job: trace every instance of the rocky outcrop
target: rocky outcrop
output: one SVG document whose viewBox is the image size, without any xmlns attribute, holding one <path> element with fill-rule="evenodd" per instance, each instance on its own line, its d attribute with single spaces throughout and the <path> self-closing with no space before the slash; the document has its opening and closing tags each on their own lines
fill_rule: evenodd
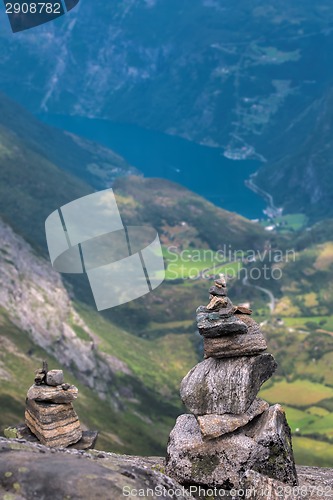
<svg viewBox="0 0 333 500">
<path fill-rule="evenodd" d="M 131 498 L 141 496 L 171 500 L 193 500 L 192 496 L 175 481 L 161 472 L 164 468 L 163 460 L 156 457 L 152 458 L 136 457 L 102 452 L 94 450 L 90 453 L 73 450 L 50 449 L 39 444 L 28 443 L 21 440 L 7 440 L 0 437 L 0 497 L 16 500 L 50 499 L 54 500 L 73 499 L 80 499 L 123 500 L 127 497 Z"/>
<path fill-rule="evenodd" d="M 181 500 L 206 500 L 211 497 L 217 500 L 235 500 L 247 498 L 254 500 L 280 500 L 303 499 L 320 500 L 324 498 L 333 498 L 333 469 L 297 466 L 299 486 L 293 487 L 252 470 L 247 470 L 244 474 L 241 488 L 234 491 L 232 495 L 222 488 L 214 490 L 193 485 L 183 486 L 166 475 L 164 459 L 159 457 L 141 457 L 121 455 L 94 450 L 88 452 L 65 449 L 51 449 L 39 444 L 28 443 L 22 439 L 10 439 L 0 438 L 0 497 L 15 500 L 28 500 L 43 499 L 62 500 L 66 498 L 85 500 L 100 499 L 124 500 L 126 498 L 142 497 L 154 499 Z"/>
<path fill-rule="evenodd" d="M 257 398 L 260 387 L 274 372 L 277 366 L 273 355 L 261 352 L 266 349 L 266 343 L 258 325 L 249 317 L 251 311 L 242 307 L 234 307 L 226 295 L 226 282 L 220 278 L 210 290 L 210 302 L 206 307 L 200 306 L 197 310 L 197 318 L 198 330 L 204 338 L 205 360 L 198 364 L 186 375 L 181 383 L 180 391 L 181 399 L 191 413 L 179 416 L 170 435 L 167 451 L 166 468 L 167 473 L 182 484 L 196 484 L 206 487 L 241 488 L 247 471 L 254 471 L 266 477 L 291 486 L 297 485 L 297 478 L 291 442 L 291 434 L 283 409 L 279 404 L 269 407 L 268 403 Z"/>
<path fill-rule="evenodd" d="M 99 339 L 89 328 L 72 306 L 71 300 L 59 274 L 53 270 L 51 264 L 42 258 L 37 256 L 31 247 L 6 224 L 0 218 L 0 238 L 1 242 L 0 257 L 0 306 L 5 309 L 11 321 L 22 330 L 27 332 L 35 344 L 41 347 L 48 353 L 60 361 L 62 365 L 71 371 L 86 385 L 97 392 L 102 399 L 107 399 L 116 373 L 131 375 L 131 370 L 125 363 L 111 355 L 103 353 L 98 350 Z M 78 337 L 75 332 L 75 327 L 82 329 L 90 340 L 84 340 Z M 117 406 L 117 393 L 113 390 L 112 404 Z"/>
<path fill-rule="evenodd" d="M 195 416 L 187 414 L 178 417 L 176 424 L 170 435 L 168 446 L 167 473 L 183 484 L 198 484 L 212 487 L 219 486 L 226 489 L 235 488 L 241 488 L 243 475 L 246 469 L 253 469 L 263 474 L 290 485 L 296 485 L 296 472 L 292 457 L 291 438 L 289 429 L 286 424 L 283 410 L 279 405 L 275 405 L 245 426 L 211 440 L 204 439 Z"/>
<path fill-rule="evenodd" d="M 27 395 L 27 400 L 41 401 L 60 404 L 73 402 L 77 398 L 78 394 L 78 390 L 75 386 L 63 387 L 60 385 L 55 387 L 47 386 L 38 386 L 34 385 L 29 388 Z"/>
</svg>

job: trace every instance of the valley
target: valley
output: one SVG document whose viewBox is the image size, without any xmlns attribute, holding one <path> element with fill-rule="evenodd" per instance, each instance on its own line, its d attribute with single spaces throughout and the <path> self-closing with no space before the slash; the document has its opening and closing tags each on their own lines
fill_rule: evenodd
<svg viewBox="0 0 333 500">
<path fill-rule="evenodd" d="M 134 166 L 147 177 L 153 177 L 166 179 L 178 183 L 204 197 L 216 205 L 230 211 L 236 212 L 250 219 L 263 218 L 266 201 L 246 187 L 245 182 L 251 174 L 260 168 L 261 162 L 253 160 L 249 160 L 236 162 L 225 157 L 223 153 L 223 148 L 200 145 L 178 137 L 128 124 L 111 122 L 107 120 L 47 114 L 42 114 L 38 117 L 49 125 L 65 130 L 101 144 L 115 151 L 125 159 L 127 163 Z M 202 171 L 211 172 L 211 175 L 202 175 Z"/>
<path fill-rule="evenodd" d="M 76 407 L 82 421 L 87 427 L 100 429 L 98 448 L 122 453 L 163 454 L 169 432 L 178 414 L 182 412 L 178 391 L 181 379 L 202 356 L 201 338 L 196 334 L 195 309 L 208 301 L 208 288 L 215 273 L 236 271 L 229 281 L 229 296 L 235 304 L 246 303 L 253 309 L 254 318 L 261 323 L 270 349 L 280 365 L 272 380 L 263 387 L 262 394 L 268 401 L 284 403 L 293 433 L 297 463 L 332 466 L 333 381 L 332 300 L 332 265 L 331 220 L 302 227 L 298 219 L 290 218 L 281 231 L 268 231 L 259 224 L 215 205 L 188 189 L 170 180 L 143 177 L 138 170 L 107 149 L 77 137 L 52 130 L 17 108 L 21 117 L 20 126 L 2 120 L 0 132 L 1 213 L 0 290 L 1 352 L 0 357 L 1 401 L 0 426 L 4 427 L 22 421 L 25 395 L 36 368 L 45 357 L 51 366 L 64 369 L 68 380 L 79 387 L 80 395 Z M 109 185 L 103 176 L 94 174 L 104 168 L 107 174 L 115 167 L 110 158 L 119 161 L 127 175 L 111 178 L 124 224 L 153 225 L 160 233 L 167 269 L 167 279 L 156 291 L 132 302 L 100 313 L 95 312 L 87 280 L 83 276 L 59 275 L 52 270 L 47 258 L 43 227 L 46 216 L 63 203 Z M 250 286 L 245 286 L 236 274 L 265 266 L 281 271 L 279 279 L 249 279 Z M 51 144 L 60 144 L 67 159 L 52 157 L 52 151 L 37 147 L 39 135 L 50 134 Z M 78 168 L 87 150 L 93 157 L 94 169 Z M 267 296 L 260 288 L 268 289 L 275 297 L 274 311 L 269 309 Z M 271 257 L 270 248 L 285 257 L 277 260 Z M 2 109 L 11 109 L 5 98 L 1 97 Z M 240 260 L 233 258 L 238 252 L 247 257 Z M 296 258 L 285 258 L 292 249 Z"/>
</svg>

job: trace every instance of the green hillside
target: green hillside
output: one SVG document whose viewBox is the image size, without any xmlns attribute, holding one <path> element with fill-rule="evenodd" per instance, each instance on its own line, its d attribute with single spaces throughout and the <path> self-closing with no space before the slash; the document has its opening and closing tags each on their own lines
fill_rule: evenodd
<svg viewBox="0 0 333 500">
<path fill-rule="evenodd" d="M 28 150 L 39 158 L 46 160 L 67 172 L 77 176 L 97 189 L 110 186 L 117 176 L 139 173 L 137 169 L 127 164 L 125 160 L 114 152 L 98 144 L 74 135 L 43 124 L 24 108 L 0 92 L 0 123 L 6 130 L 11 132 L 11 140 L 19 142 Z M 61 182 L 59 189 L 64 186 Z M 54 190 L 57 184 L 53 186 Z"/>
<path fill-rule="evenodd" d="M 50 367 L 64 369 L 66 382 L 74 383 L 79 389 L 79 396 L 74 405 L 83 426 L 101 431 L 96 447 L 100 449 L 123 453 L 164 455 L 169 432 L 177 415 L 181 412 L 181 405 L 176 395 L 176 388 L 185 372 L 194 364 L 195 358 L 188 335 L 182 337 L 170 334 L 154 345 L 146 341 L 134 338 L 124 330 L 120 331 L 101 320 L 91 309 L 87 314 L 90 319 L 94 318 L 94 330 L 101 338 L 103 342 L 102 349 L 130 363 L 135 376 L 119 375 L 113 382 L 112 389 L 122 404 L 120 408 L 108 401 L 101 400 L 95 392 L 82 384 L 75 374 L 65 369 L 61 364 L 61 360 L 55 359 L 31 341 L 27 333 L 16 327 L 2 310 L 0 314 L 0 344 L 1 348 L 0 361 L 0 377 L 1 381 L 0 402 L 0 429 L 24 421 L 24 409 L 27 390 L 33 382 L 35 370 L 41 365 L 43 359 L 47 359 Z M 133 386 L 133 403 L 121 394 L 124 386 Z M 160 356 L 161 350 L 168 353 L 168 358 L 162 360 Z M 149 366 L 147 362 L 147 353 L 149 357 Z"/>
</svg>

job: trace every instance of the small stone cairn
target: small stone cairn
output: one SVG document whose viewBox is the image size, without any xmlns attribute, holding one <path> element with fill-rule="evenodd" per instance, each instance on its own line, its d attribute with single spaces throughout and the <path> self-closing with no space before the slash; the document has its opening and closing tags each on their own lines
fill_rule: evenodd
<svg viewBox="0 0 333 500">
<path fill-rule="evenodd" d="M 225 489 L 242 488 L 252 471 L 281 482 L 293 486 L 298 484 L 292 448 L 290 428 L 287 423 L 283 408 L 278 404 L 272 406 L 257 397 L 261 385 L 272 376 L 277 366 L 273 356 L 265 352 L 267 348 L 266 342 L 258 324 L 251 317 L 251 310 L 241 306 L 235 307 L 227 296 L 227 292 L 225 279 L 221 277 L 210 289 L 210 303 L 206 306 L 200 306 L 197 310 L 197 324 L 199 333 L 203 336 L 205 359 L 190 370 L 181 383 L 180 393 L 183 403 L 191 413 L 180 415 L 170 435 L 167 451 L 166 473 L 184 485 L 218 486 Z"/>
<path fill-rule="evenodd" d="M 72 402 L 78 397 L 78 390 L 75 386 L 64 383 L 63 370 L 48 370 L 47 362 L 43 362 L 43 368 L 36 371 L 35 382 L 28 390 L 26 402 L 25 419 L 26 425 L 42 444 L 51 447 L 66 447 L 80 441 L 82 437 L 82 431 L 78 417 L 73 407 Z"/>
</svg>

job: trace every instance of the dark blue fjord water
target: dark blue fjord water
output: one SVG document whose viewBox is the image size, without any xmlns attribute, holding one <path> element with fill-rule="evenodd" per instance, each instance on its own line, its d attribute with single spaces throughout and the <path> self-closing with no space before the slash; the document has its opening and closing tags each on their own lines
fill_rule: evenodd
<svg viewBox="0 0 333 500">
<path fill-rule="evenodd" d="M 264 200 L 247 188 L 244 183 L 251 173 L 255 172 L 261 165 L 259 161 L 249 160 L 240 161 L 230 160 L 223 156 L 223 150 L 199 145 L 187 140 L 128 124 L 116 123 L 105 120 L 47 114 L 39 116 L 45 123 L 71 132 L 104 145 L 110 148 L 125 158 L 127 162 L 136 167 L 147 177 L 159 177 L 174 181 L 199 194 L 215 204 L 227 210 L 236 212 L 250 219 L 263 217 L 263 210 L 266 206 Z"/>
</svg>

